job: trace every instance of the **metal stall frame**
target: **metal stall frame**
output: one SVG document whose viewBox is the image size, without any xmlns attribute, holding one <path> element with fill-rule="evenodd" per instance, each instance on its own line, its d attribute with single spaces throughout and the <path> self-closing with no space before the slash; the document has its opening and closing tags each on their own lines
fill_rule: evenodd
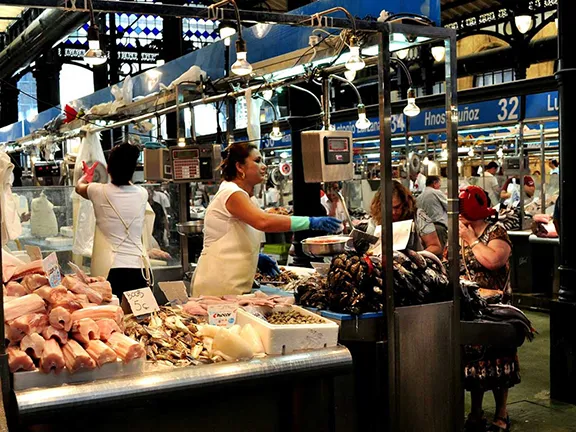
<svg viewBox="0 0 576 432">
<path fill-rule="evenodd" d="M 331 11 L 322 12 L 311 16 L 251 11 L 239 11 L 243 22 L 252 23 L 263 22 L 299 26 L 312 26 L 318 22 L 324 27 L 339 29 L 355 29 L 376 33 L 379 48 L 378 65 L 381 176 L 383 225 L 382 230 L 382 247 L 385 252 L 383 258 L 386 271 L 385 302 L 388 340 L 389 412 L 390 430 L 430 430 L 431 423 L 443 425 L 434 430 L 459 430 L 463 419 L 463 395 L 460 382 L 461 376 L 459 356 L 460 348 L 459 328 L 460 324 L 458 255 L 458 203 L 457 133 L 458 125 L 456 63 L 456 32 L 450 29 L 402 24 L 393 22 L 374 22 L 321 16 Z M 446 128 L 449 156 L 448 172 L 449 212 L 449 245 L 450 279 L 453 289 L 453 301 L 423 306 L 394 308 L 392 232 L 392 209 L 391 119 L 392 109 L 390 95 L 390 37 L 394 34 L 407 35 L 413 42 L 418 37 L 429 38 L 424 43 L 443 41 L 446 51 L 445 71 L 446 75 L 445 107 L 447 120 Z M 205 17 L 208 9 L 195 7 L 105 0 L 93 0 L 92 5 L 94 10 L 100 12 L 125 12 L 186 17 Z M 401 342 L 410 336 L 404 331 L 406 319 L 411 320 L 415 312 L 422 325 L 434 327 L 436 340 L 428 341 L 425 348 L 417 346 L 409 352 Z M 421 398 L 422 392 L 427 393 L 428 401 L 438 400 L 445 408 L 434 413 L 433 420 L 424 415 L 416 416 L 411 403 L 418 399 L 421 407 L 426 403 Z M 6 4 L 19 4 L 28 7 L 60 8 L 77 10 L 74 3 L 72 8 L 58 0 L 5 0 Z M 412 373 L 401 375 L 402 370 L 407 370 L 407 364 L 427 371 L 436 366 L 446 370 L 446 375 L 435 369 L 436 381 L 416 382 Z M 246 90 L 200 99 L 196 103 L 205 103 L 237 97 Z M 218 9 L 214 11 L 219 19 L 237 19 L 233 9 Z M 422 367 L 423 353 L 434 355 L 433 364 Z M 447 394 L 436 397 L 439 382 Z M 2 378 L 4 386 L 9 385 L 9 377 L 6 372 Z M 399 357 L 400 353 L 409 356 L 406 363 Z M 401 390 L 407 388 L 416 394 L 404 394 Z M 0 356 L 4 351 L 4 339 L 0 343 Z M 444 340 L 442 347 L 433 345 L 439 340 Z M 0 299 L 0 314 L 3 314 L 3 305 Z M 333 69 L 343 71 L 343 65 Z M 417 328 L 407 326 L 414 332 Z M 149 116 L 158 116 L 158 111 Z M 406 378 L 409 382 L 400 382 Z M 414 429 L 419 424 L 421 429 Z"/>
</svg>

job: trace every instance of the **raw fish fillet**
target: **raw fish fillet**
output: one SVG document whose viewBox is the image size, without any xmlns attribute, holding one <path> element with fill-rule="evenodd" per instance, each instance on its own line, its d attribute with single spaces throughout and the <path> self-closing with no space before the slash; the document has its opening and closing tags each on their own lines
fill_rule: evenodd
<svg viewBox="0 0 576 432">
<path fill-rule="evenodd" d="M 43 353 L 46 341 L 40 334 L 34 333 L 35 334 L 28 335 L 23 338 L 20 345 L 21 350 L 25 352 L 33 358 L 40 359 Z"/>
<path fill-rule="evenodd" d="M 49 322 L 54 328 L 66 331 L 70 331 L 72 325 L 71 314 L 69 310 L 61 306 L 53 308 L 50 312 L 49 317 Z"/>
<path fill-rule="evenodd" d="M 67 343 L 68 339 L 68 333 L 62 330 L 54 328 L 53 326 L 48 326 L 42 333 L 42 335 L 46 340 L 53 339 L 57 340 L 60 344 L 63 344 Z"/>
<path fill-rule="evenodd" d="M 44 286 L 33 292 L 49 303 L 53 303 L 56 299 L 68 294 L 68 290 L 64 287 L 60 286 L 53 288 L 49 286 Z"/>
<path fill-rule="evenodd" d="M 23 351 L 16 347 L 8 347 L 7 350 L 9 367 L 11 372 L 13 373 L 21 370 L 26 371 L 31 371 L 35 369 L 35 366 L 32 359 Z"/>
<path fill-rule="evenodd" d="M 81 309 L 73 312 L 71 317 L 73 322 L 85 318 L 90 318 L 96 321 L 97 320 L 107 318 L 113 319 L 120 327 L 124 316 L 122 309 L 118 306 L 108 305 L 104 305 L 102 306 L 94 306 Z"/>
<path fill-rule="evenodd" d="M 85 344 L 93 340 L 100 338 L 100 331 L 99 327 L 94 320 L 88 318 L 84 318 L 77 321 L 74 321 L 72 327 L 72 335 L 74 339 Z"/>
<path fill-rule="evenodd" d="M 100 340 L 92 340 L 87 344 L 86 350 L 91 357 L 96 363 L 100 368 L 103 364 L 108 363 L 115 362 L 117 358 L 116 353 L 108 346 Z"/>
<path fill-rule="evenodd" d="M 33 313 L 24 315 L 8 323 L 11 328 L 19 331 L 27 335 L 35 333 L 41 333 L 48 327 L 49 323 L 48 315 L 44 313 Z"/>
<path fill-rule="evenodd" d="M 75 301 L 82 305 L 82 307 L 85 307 L 96 306 L 96 305 L 90 302 L 87 295 L 83 294 L 72 294 L 71 292 L 71 297 L 72 295 L 75 300 Z"/>
<path fill-rule="evenodd" d="M 9 280 L 18 280 L 22 278 L 27 275 L 34 274 L 45 274 L 43 267 L 43 260 L 37 260 L 26 264 L 20 265 L 15 268 L 14 272 Z"/>
<path fill-rule="evenodd" d="M 26 295 L 30 293 L 29 292 L 24 286 L 17 282 L 13 281 L 6 283 L 5 290 L 5 294 L 6 296 L 10 296 L 21 297 Z"/>
<path fill-rule="evenodd" d="M 105 319 L 101 319 L 96 321 L 100 331 L 100 340 L 107 341 L 112 333 L 117 332 L 122 332 L 122 331 L 116 322 L 111 319 L 107 318 Z"/>
<path fill-rule="evenodd" d="M 206 316 L 208 315 L 207 310 L 202 307 L 197 301 L 191 300 L 190 299 L 183 307 L 184 312 L 185 312 L 191 315 L 195 315 Z"/>
<path fill-rule="evenodd" d="M 143 347 L 137 342 L 121 333 L 115 332 L 110 337 L 108 340 L 107 345 L 112 348 L 117 355 L 126 363 L 130 362 L 131 360 L 145 356 L 145 351 Z"/>
<path fill-rule="evenodd" d="M 11 296 L 4 296 L 4 303 L 7 303 L 19 297 Z"/>
<path fill-rule="evenodd" d="M 2 249 L 2 260 L 3 278 L 3 282 L 8 282 L 12 277 L 15 271 L 18 266 L 24 265 L 24 262 Z"/>
<path fill-rule="evenodd" d="M 65 361 L 63 353 L 57 341 L 53 339 L 48 339 L 50 340 L 46 340 L 43 353 L 40 360 L 40 369 L 46 373 L 50 373 L 53 369 L 57 375 L 59 374 L 65 366 Z"/>
<path fill-rule="evenodd" d="M 81 282 L 78 282 L 68 289 L 76 294 L 84 294 L 88 296 L 89 301 L 93 303 L 98 305 L 102 303 L 103 297 L 99 292 L 93 289 Z"/>
<path fill-rule="evenodd" d="M 93 370 L 96 366 L 96 363 L 84 348 L 74 340 L 70 340 L 63 346 L 62 350 L 66 366 L 69 372 L 73 373 L 81 369 Z"/>
<path fill-rule="evenodd" d="M 38 312 L 43 312 L 46 310 L 44 300 L 39 296 L 35 294 L 29 294 L 14 300 L 4 305 L 4 317 L 5 321 L 10 321 L 26 314 Z"/>
<path fill-rule="evenodd" d="M 113 299 L 112 298 L 112 289 L 111 285 L 108 281 L 105 281 L 101 282 L 94 282 L 89 284 L 89 287 L 94 290 L 98 292 L 102 296 L 103 300 L 104 301 L 108 302 Z"/>
<path fill-rule="evenodd" d="M 5 328 L 5 338 L 11 343 L 9 344 L 14 344 L 20 342 L 26 334 L 23 332 L 17 329 L 12 328 L 8 324 L 4 324 Z"/>
<path fill-rule="evenodd" d="M 48 278 L 41 274 L 31 274 L 33 275 L 28 275 L 24 277 L 22 281 L 22 285 L 30 292 L 32 292 L 41 287 L 48 284 Z"/>
</svg>

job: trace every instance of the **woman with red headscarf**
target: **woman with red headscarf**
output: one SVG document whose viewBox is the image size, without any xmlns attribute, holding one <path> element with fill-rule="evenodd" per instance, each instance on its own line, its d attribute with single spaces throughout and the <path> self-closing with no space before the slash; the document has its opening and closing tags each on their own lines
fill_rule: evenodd
<svg viewBox="0 0 576 432">
<path fill-rule="evenodd" d="M 489 219 L 497 213 L 491 206 L 485 191 L 476 186 L 468 186 L 460 195 L 460 221 L 459 225 L 460 247 L 460 276 L 473 281 L 483 288 L 503 291 L 503 302 L 509 301 L 511 293 L 509 277 L 509 261 L 511 253 L 511 244 L 505 228 Z M 485 430 L 486 421 L 483 417 L 482 404 L 485 391 L 493 391 L 496 407 L 495 417 L 488 431 L 510 431 L 510 422 L 507 411 L 507 403 L 508 389 L 520 382 L 519 367 L 516 347 L 465 346 L 464 353 L 465 368 L 464 373 L 466 390 L 470 391 L 472 404 L 466 425 L 466 431 Z"/>
</svg>

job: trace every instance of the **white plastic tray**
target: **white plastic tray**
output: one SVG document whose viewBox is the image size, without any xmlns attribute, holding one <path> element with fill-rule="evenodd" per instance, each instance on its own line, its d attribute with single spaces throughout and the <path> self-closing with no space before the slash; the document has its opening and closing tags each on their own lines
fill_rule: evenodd
<svg viewBox="0 0 576 432">
<path fill-rule="evenodd" d="M 295 351 L 311 349 L 319 349 L 327 347 L 332 347 L 337 345 L 338 335 L 339 328 L 337 324 L 312 312 L 297 306 L 293 306 L 293 308 L 304 315 L 310 315 L 318 318 L 325 323 L 319 324 L 273 325 L 238 308 L 237 315 L 237 324 L 244 325 L 248 323 L 252 324 L 255 329 L 259 334 L 262 340 L 266 354 L 287 354 Z"/>
</svg>

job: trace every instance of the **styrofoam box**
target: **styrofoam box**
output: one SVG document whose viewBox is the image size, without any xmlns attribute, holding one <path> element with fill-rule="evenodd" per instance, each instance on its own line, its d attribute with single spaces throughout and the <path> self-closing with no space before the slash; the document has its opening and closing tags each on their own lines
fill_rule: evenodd
<svg viewBox="0 0 576 432">
<path fill-rule="evenodd" d="M 297 306 L 293 306 L 294 309 L 304 315 L 310 315 L 318 318 L 325 323 L 319 324 L 273 325 L 241 309 L 237 310 L 237 324 L 242 325 L 250 323 L 259 334 L 263 343 L 266 354 L 287 354 L 295 351 L 336 346 L 337 344 L 339 328 L 337 324 L 312 312 Z"/>
</svg>

